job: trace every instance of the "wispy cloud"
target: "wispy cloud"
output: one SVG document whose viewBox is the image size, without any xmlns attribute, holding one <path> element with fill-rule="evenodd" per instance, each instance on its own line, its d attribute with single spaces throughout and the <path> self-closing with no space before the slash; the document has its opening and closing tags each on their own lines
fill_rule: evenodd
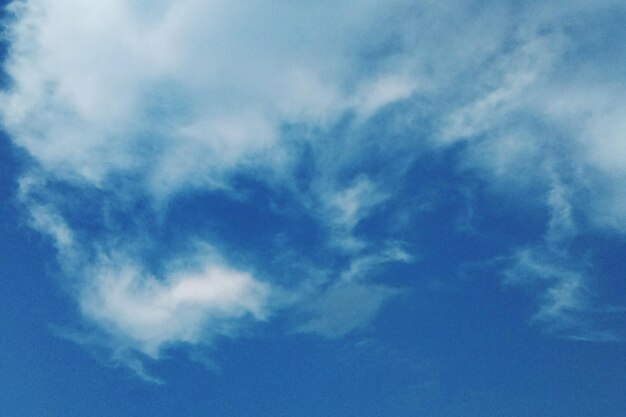
<svg viewBox="0 0 626 417">
<path fill-rule="evenodd" d="M 74 294 L 85 320 L 117 344 L 116 352 L 135 350 L 157 358 L 164 348 L 178 343 L 207 344 L 217 336 L 234 336 L 239 325 L 247 320 L 263 320 L 276 308 L 275 287 L 209 254 L 165 254 L 165 258 L 150 264 L 142 254 L 156 237 L 109 220 L 111 204 L 139 199 L 152 202 L 152 212 L 165 211 L 171 199 L 184 190 L 233 189 L 229 179 L 236 173 L 265 172 L 270 178 L 288 178 L 293 156 L 281 131 L 285 125 L 330 126 L 348 112 L 358 113 L 362 123 L 384 106 L 409 97 L 416 87 L 410 76 L 387 67 L 367 74 L 358 70 L 358 56 L 373 38 L 367 31 L 381 32 L 381 2 L 365 2 L 357 9 L 344 2 L 327 5 L 278 6 L 271 11 L 260 1 L 243 6 L 187 0 L 145 7 L 123 0 L 87 5 L 75 0 L 51 1 L 13 2 L 8 9 L 14 16 L 6 32 L 11 49 L 4 66 L 12 84 L 2 95 L 2 123 L 16 144 L 32 155 L 33 169 L 23 176 L 20 198 L 35 228 L 50 236 L 58 250 L 60 263 L 68 275 L 78 277 Z M 344 190 L 316 189 L 313 199 L 322 202 L 316 216 L 340 239 L 353 239 L 353 229 L 385 196 L 364 176 L 359 176 Z M 96 197 L 103 208 L 92 221 L 102 232 L 94 233 L 81 222 L 81 206 Z M 88 197 L 59 191 L 60 183 L 79 189 L 98 189 Z M 351 320 L 364 326 L 377 307 L 355 315 Z M 124 216 L 141 217 L 139 213 L 120 208 Z"/>
<path fill-rule="evenodd" d="M 620 309 L 603 304 L 594 288 L 594 274 L 591 256 L 575 257 L 572 253 L 572 241 L 579 232 L 571 203 L 570 191 L 560 179 L 553 177 L 547 195 L 547 206 L 550 211 L 544 242 L 533 247 L 520 249 L 514 255 L 510 266 L 504 271 L 505 284 L 519 287 L 534 288 L 537 292 L 538 307 L 532 317 L 532 322 L 541 326 L 549 332 L 569 339 L 593 341 L 620 341 L 621 336 L 605 324 L 607 316 L 618 317 Z"/>
<path fill-rule="evenodd" d="M 593 288 L 593 274 L 589 265 L 572 264 L 572 260 L 564 259 L 552 253 L 546 248 L 522 249 L 514 255 L 512 264 L 505 272 L 505 284 L 537 291 L 537 307 L 530 322 L 539 326 L 548 333 L 569 339 L 601 342 L 614 341 L 621 341 L 622 337 L 618 330 L 606 325 L 607 317 L 618 317 L 623 314 L 623 309 L 602 304 Z"/>
<path fill-rule="evenodd" d="M 507 282 L 543 282 L 536 320 L 572 330 L 592 308 L 587 308 L 591 285 L 586 266 L 573 262 L 569 243 L 588 229 L 624 233 L 624 100 L 622 75 L 604 71 L 615 47 L 601 42 L 607 57 L 584 59 L 597 41 L 585 38 L 585 31 L 620 2 L 596 2 L 592 18 L 585 2 L 552 5 L 506 2 L 423 2 L 375 0 L 269 4 L 260 0 L 242 4 L 193 0 L 146 2 L 119 0 L 95 3 L 76 0 L 26 0 L 10 3 L 5 35 L 10 47 L 4 68 L 12 82 L 0 96 L 0 115 L 4 129 L 31 158 L 21 183 L 20 198 L 33 227 L 50 236 L 68 275 L 77 276 L 75 296 L 84 318 L 122 347 L 156 357 L 171 345 L 210 343 L 214 338 L 236 336 L 238 325 L 263 320 L 288 305 L 307 316 L 296 328 L 334 338 L 365 327 L 386 302 L 402 291 L 371 278 L 387 264 L 415 260 L 404 241 L 412 235 L 401 228 L 379 232 L 367 222 L 383 216 L 385 225 L 418 208 L 400 206 L 408 200 L 411 167 L 426 154 L 460 150 L 459 157 L 448 169 L 490 186 L 502 199 L 515 195 L 517 204 L 542 207 L 550 214 L 537 244 L 514 255 Z M 308 224 L 311 241 L 306 248 L 290 248 L 304 267 L 299 277 L 268 277 L 233 254 L 212 231 L 178 233 L 179 242 L 213 248 L 206 254 L 163 243 L 157 255 L 148 256 L 169 226 L 168 211 L 181 197 L 220 192 L 232 200 L 245 199 L 245 179 L 263 189 L 272 201 L 255 201 L 275 208 L 288 199 L 293 206 L 274 210 Z M 221 219 L 218 204 L 208 204 L 202 212 L 188 215 Z M 278 231 L 291 244 L 297 241 L 285 225 Z M 268 250 L 256 258 L 287 259 Z"/>
</svg>

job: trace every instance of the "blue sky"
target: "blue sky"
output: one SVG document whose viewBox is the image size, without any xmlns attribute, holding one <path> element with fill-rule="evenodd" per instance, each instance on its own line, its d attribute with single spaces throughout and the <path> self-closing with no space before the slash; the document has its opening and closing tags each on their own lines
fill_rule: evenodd
<svg viewBox="0 0 626 417">
<path fill-rule="evenodd" d="M 519 2 L 378 0 L 298 2 L 140 1 L 23 0 L 3 3 L 0 114 L 0 416 L 418 416 L 431 417 L 514 416 L 623 417 L 626 413 L 626 292 L 624 254 L 626 247 L 626 52 L 626 8 L 618 1 Z"/>
</svg>

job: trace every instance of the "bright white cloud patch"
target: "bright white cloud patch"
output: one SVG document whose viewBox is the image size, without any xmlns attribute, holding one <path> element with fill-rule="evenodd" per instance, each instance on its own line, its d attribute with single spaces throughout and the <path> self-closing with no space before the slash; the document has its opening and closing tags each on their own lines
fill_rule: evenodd
<svg viewBox="0 0 626 417">
<path fill-rule="evenodd" d="M 188 185 L 218 185 L 226 171 L 245 165 L 280 165 L 280 128 L 285 124 L 304 123 L 323 124 L 334 121 L 342 112 L 355 106 L 370 114 L 380 107 L 408 96 L 412 85 L 389 70 L 354 80 L 356 55 L 370 42 L 366 32 L 379 26 L 377 19 L 383 12 L 381 2 L 365 2 L 355 9 L 346 2 L 292 5 L 282 2 L 269 7 L 261 0 L 241 5 L 193 0 L 165 2 L 154 8 L 123 0 L 95 4 L 72 0 L 52 1 L 42 0 L 12 3 L 17 19 L 9 33 L 12 52 L 5 66 L 13 82 L 11 93 L 4 96 L 3 120 L 18 144 L 27 148 L 47 169 L 63 177 L 76 177 L 102 185 L 108 175 L 125 171 L 138 172 L 154 194 L 168 193 Z M 393 9 L 394 3 L 386 3 L 384 7 Z"/>
<path fill-rule="evenodd" d="M 118 259 L 110 260 L 85 273 L 94 275 L 89 277 L 89 284 L 83 288 L 80 301 L 80 307 L 84 314 L 123 342 L 156 358 L 162 346 L 177 343 L 196 343 L 208 336 L 218 335 L 227 336 L 236 330 L 236 320 L 246 316 L 258 320 L 266 318 L 269 287 L 246 273 L 236 271 L 215 263 L 204 265 L 198 272 L 175 271 L 162 279 L 147 275 L 136 266 Z"/>
<path fill-rule="evenodd" d="M 536 320 L 553 323 L 569 321 L 569 311 L 583 312 L 587 297 L 582 274 L 546 271 L 546 265 L 563 264 L 571 254 L 569 243 L 577 234 L 598 228 L 623 234 L 625 213 L 623 182 L 626 177 L 624 128 L 625 86 L 620 71 L 606 72 L 618 50 L 585 34 L 589 26 L 602 27 L 602 17 L 621 5 L 617 2 L 595 2 L 593 17 L 584 1 L 549 6 L 539 2 L 392 1 L 244 2 L 185 0 L 138 1 L 27 0 L 12 2 L 6 35 L 10 48 L 4 66 L 11 83 L 0 97 L 0 118 L 11 139 L 33 158 L 22 182 L 20 199 L 29 212 L 32 225 L 55 240 L 64 272 L 79 279 L 74 292 L 83 317 L 125 348 L 157 357 L 163 349 L 178 343 L 203 344 L 219 336 L 235 336 L 240 322 L 263 319 L 286 304 L 275 301 L 277 292 L 307 312 L 309 320 L 298 330 L 336 337 L 364 327 L 397 290 L 374 280 L 372 271 L 391 262 L 407 263 L 415 257 L 402 248 L 410 233 L 403 225 L 419 213 L 411 171 L 418 159 L 460 149 L 458 163 L 441 176 L 461 171 L 504 198 L 514 196 L 519 205 L 542 206 L 548 214 L 543 234 L 533 251 L 549 251 L 548 260 L 516 256 L 508 273 L 532 281 L 550 274 Z M 324 278 L 308 276 L 258 278 L 243 262 L 238 250 L 272 223 L 263 218 L 252 221 L 236 246 L 201 230 L 168 229 L 168 209 L 180 196 L 223 192 L 230 201 L 245 201 L 250 191 L 241 189 L 241 177 L 257 180 L 274 199 L 253 201 L 260 211 L 284 214 L 314 224 L 305 234 L 319 239 L 297 253 Z M 225 258 L 190 256 L 172 243 L 153 256 L 166 230 L 188 243 L 203 239 Z M 249 213 L 237 216 L 213 202 L 181 219 L 208 217 L 218 226 L 227 217 L 233 226 L 251 219 Z M 282 258 L 265 240 L 256 259 Z M 602 46 L 605 58 L 585 58 Z M 367 223 L 378 215 L 379 228 Z"/>
</svg>

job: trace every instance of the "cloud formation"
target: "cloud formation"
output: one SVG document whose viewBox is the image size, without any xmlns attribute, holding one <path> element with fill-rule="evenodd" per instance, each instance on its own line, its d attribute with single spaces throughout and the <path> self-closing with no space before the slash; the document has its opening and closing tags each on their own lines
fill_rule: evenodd
<svg viewBox="0 0 626 417">
<path fill-rule="evenodd" d="M 78 1 L 66 0 L 58 2 L 40 1 L 14 2 L 11 7 L 17 17 L 9 32 L 12 53 L 4 65 L 13 82 L 11 94 L 5 95 L 4 123 L 20 146 L 24 146 L 46 169 L 60 176 L 103 184 L 107 177 L 122 172 L 138 173 L 152 193 L 162 195 L 190 185 L 219 186 L 227 172 L 243 165 L 280 165 L 281 128 L 287 124 L 310 123 L 316 126 L 336 120 L 347 108 L 366 113 L 409 95 L 413 87 L 392 71 L 352 80 L 356 63 L 348 48 L 360 49 L 368 40 L 350 46 L 376 24 L 375 18 L 382 11 L 380 2 L 364 2 L 357 10 L 344 3 L 293 6 L 281 3 L 269 8 L 261 1 L 242 6 L 192 0 L 160 3 L 152 7 L 122 0 L 91 6 Z M 65 16 L 80 16 L 67 23 Z"/>
<path fill-rule="evenodd" d="M 234 190 L 229 178 L 239 172 L 256 172 L 263 181 L 286 177 L 294 158 L 288 150 L 302 139 L 287 137 L 282 131 L 290 124 L 319 129 L 334 124 L 348 111 L 365 120 L 387 104 L 409 97 L 415 86 L 403 73 L 389 68 L 357 75 L 358 56 L 373 38 L 368 31 L 381 32 L 382 2 L 366 2 L 356 9 L 345 3 L 304 5 L 249 3 L 245 7 L 224 2 L 164 1 L 150 6 L 131 1 L 116 1 L 94 4 L 68 0 L 62 1 L 16 1 L 8 7 L 14 18 L 6 32 L 11 49 L 4 66 L 12 84 L 3 94 L 2 122 L 14 141 L 33 157 L 33 169 L 23 178 L 20 195 L 35 228 L 50 236 L 58 249 L 60 262 L 67 274 L 81 277 L 73 291 L 83 317 L 123 344 L 155 358 L 166 344 L 204 342 L 224 333 L 235 334 L 235 321 L 243 316 L 261 320 L 273 306 L 266 304 L 274 286 L 208 257 L 198 272 L 155 274 L 143 255 L 146 240 L 156 239 L 112 220 L 115 205 L 132 205 L 133 198 L 147 199 L 156 212 L 162 211 L 177 194 L 186 190 Z M 341 212 L 336 221 L 338 239 L 353 239 L 351 230 L 380 199 L 363 193 L 374 186 L 361 176 L 347 192 L 330 191 L 335 179 L 323 180 L 309 207 L 322 218 Z M 103 205 L 91 221 L 99 233 L 91 233 L 81 219 L 83 207 L 95 198 Z M 187 264 L 195 262 L 185 253 L 175 263 Z M 123 216 L 142 217 L 137 213 L 122 208 Z M 169 268 L 161 262 L 152 269 Z M 60 192 L 65 183 L 72 191 Z"/>
<path fill-rule="evenodd" d="M 138 267 L 122 260 L 104 260 L 105 265 L 96 265 L 88 285 L 83 288 L 80 303 L 83 313 L 125 343 L 153 357 L 157 358 L 162 346 L 178 342 L 196 343 L 202 340 L 204 335 L 228 335 L 233 332 L 234 323 L 247 315 L 259 321 L 266 317 L 266 307 L 269 289 L 267 285 L 257 281 L 249 274 L 233 270 L 213 262 L 203 266 L 201 270 L 192 272 L 174 271 L 162 279 L 145 275 Z"/>
<path fill-rule="evenodd" d="M 459 152 L 450 172 L 464 172 L 467 181 L 479 181 L 504 200 L 512 198 L 527 207 L 541 207 L 550 214 L 531 252 L 521 246 L 506 274 L 531 282 L 529 270 L 553 283 L 542 289 L 536 319 L 553 325 L 569 321 L 569 311 L 583 312 L 588 298 L 585 272 L 555 273 L 547 266 L 571 258 L 571 242 L 588 231 L 624 233 L 625 127 L 626 89 L 620 71 L 626 64 L 610 35 L 626 41 L 626 30 L 591 30 L 611 21 L 612 13 L 626 13 L 620 2 L 560 2 L 548 5 L 539 2 L 385 1 L 295 3 L 255 1 L 239 4 L 221 1 L 180 0 L 87 2 L 76 0 L 27 0 L 11 2 L 5 34 L 10 47 L 4 66 L 11 83 L 0 97 L 2 125 L 14 142 L 31 156 L 30 167 L 21 180 L 20 200 L 29 213 L 32 226 L 51 237 L 66 275 L 75 277 L 72 293 L 84 318 L 127 349 L 158 357 L 161 350 L 177 343 L 207 343 L 220 336 L 235 336 L 240 321 L 263 320 L 282 308 L 296 308 L 308 317 L 296 329 L 335 337 L 363 327 L 399 290 L 375 279 L 371 273 L 392 262 L 410 263 L 415 257 L 403 248 L 411 236 L 404 225 L 420 211 L 412 205 L 411 171 L 424 155 Z M 201 233 L 180 232 L 176 243 L 158 245 L 169 225 L 168 210 L 186 196 L 216 195 L 229 201 L 257 205 L 279 217 L 306 225 L 316 239 L 309 247 L 292 248 L 309 271 L 299 277 L 269 276 L 265 266 L 243 261 L 221 235 L 202 233 L 203 245 L 211 245 L 210 255 L 190 254 L 176 245 L 194 245 Z M 214 204 L 188 216 L 224 218 Z M 297 234 L 287 227 L 275 231 L 297 247 Z M 250 202 L 254 186 L 272 197 Z M 269 249 L 262 256 L 282 259 Z"/>
</svg>

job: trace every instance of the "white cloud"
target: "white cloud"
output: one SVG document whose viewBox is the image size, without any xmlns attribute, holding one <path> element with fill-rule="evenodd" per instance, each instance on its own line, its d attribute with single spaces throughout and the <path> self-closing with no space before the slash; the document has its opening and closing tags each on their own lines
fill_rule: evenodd
<svg viewBox="0 0 626 417">
<path fill-rule="evenodd" d="M 349 251 L 362 249 L 366 244 L 354 236 L 354 230 L 357 225 L 370 214 L 373 209 L 384 202 L 389 196 L 380 190 L 371 180 L 364 176 L 359 176 L 349 185 L 345 188 L 335 191 L 326 191 L 322 198 L 322 217 L 329 219 L 330 226 L 333 230 L 333 237 L 337 245 Z"/>
<path fill-rule="evenodd" d="M 487 84 L 479 95 L 469 103 L 460 107 L 444 118 L 440 134 L 440 138 L 446 143 L 454 140 L 463 139 L 482 134 L 500 126 L 504 123 L 510 124 L 509 115 L 525 103 L 527 94 L 541 78 L 542 74 L 550 69 L 550 63 L 562 48 L 558 36 L 545 36 L 522 40 L 523 46 L 514 50 L 511 54 L 501 56 L 494 68 L 490 68 L 485 78 Z"/>
<path fill-rule="evenodd" d="M 568 85 L 557 85 L 547 90 L 538 98 L 545 106 L 546 115 L 565 131 L 574 146 L 571 157 L 578 170 L 578 185 L 586 196 L 586 201 L 582 201 L 578 204 L 586 213 L 590 222 L 597 227 L 622 233 L 626 231 L 624 224 L 626 210 L 622 184 L 626 176 L 626 139 L 626 120 L 624 116 L 626 109 L 626 93 L 623 84 L 616 80 L 602 83 L 580 77 L 574 79 Z"/>
<path fill-rule="evenodd" d="M 391 243 L 385 248 L 372 254 L 364 254 L 352 259 L 348 267 L 341 275 L 341 279 L 345 281 L 362 280 L 378 268 L 386 264 L 396 262 L 409 263 L 414 261 L 414 257 L 408 253 L 397 243 Z"/>
<path fill-rule="evenodd" d="M 179 343 L 208 343 L 217 336 L 234 336 L 242 318 L 262 320 L 267 317 L 270 286 L 257 280 L 249 273 L 238 271 L 210 260 L 205 259 L 199 270 L 187 271 L 173 271 L 160 279 L 145 272 L 131 261 L 117 258 L 105 259 L 83 272 L 90 276 L 89 283 L 80 290 L 80 308 L 87 319 L 97 324 L 114 338 L 119 339 L 122 344 L 156 358 L 164 347 Z"/>
<path fill-rule="evenodd" d="M 150 236 L 121 239 L 117 226 L 106 225 L 102 236 L 88 236 L 67 212 L 71 198 L 81 205 L 81 196 L 64 196 L 49 185 L 59 181 L 82 187 L 98 189 L 122 202 L 147 197 L 155 202 L 154 211 L 162 210 L 179 190 L 229 188 L 229 176 L 254 167 L 269 173 L 286 170 L 279 178 L 288 178 L 289 156 L 281 130 L 285 125 L 302 125 L 325 129 L 348 112 L 359 113 L 362 122 L 382 107 L 407 98 L 416 87 L 406 71 L 384 68 L 374 71 L 361 71 L 359 57 L 385 29 L 385 20 L 401 2 L 364 1 L 355 8 L 349 1 L 302 4 L 251 2 L 243 4 L 189 0 L 150 3 L 122 0 L 88 3 L 77 0 L 30 0 L 11 3 L 9 10 L 16 16 L 6 32 L 11 49 L 4 65 L 12 84 L 0 97 L 2 123 L 14 141 L 32 156 L 36 166 L 28 175 L 34 185 L 22 188 L 21 197 L 37 229 L 51 236 L 59 250 L 59 260 L 69 275 L 79 276 L 76 293 L 84 318 L 122 345 L 156 357 L 164 348 L 177 343 L 204 343 L 220 335 L 236 334 L 237 323 L 249 317 L 260 321 L 275 308 L 274 287 L 223 263 L 206 260 L 197 272 L 185 272 L 185 268 L 156 278 L 140 254 L 142 246 L 150 246 Z M 350 190 L 338 192 L 330 205 L 346 235 L 383 199 L 368 180 L 358 180 Z M 189 262 L 187 254 L 175 262 Z"/>
<path fill-rule="evenodd" d="M 576 233 L 577 229 L 574 218 L 574 209 L 571 203 L 571 192 L 558 177 L 553 177 L 547 198 L 547 205 L 550 211 L 550 216 L 547 228 L 545 239 L 551 250 L 558 252 L 560 251 L 567 250 L 569 242 Z"/>
<path fill-rule="evenodd" d="M 610 327 L 606 327 L 602 319 L 611 316 L 615 317 L 623 312 L 598 303 L 591 285 L 592 280 L 589 265 L 572 264 L 568 260 L 552 253 L 547 248 L 537 248 L 519 250 L 514 256 L 512 265 L 505 272 L 505 283 L 511 286 L 532 289 L 538 293 L 538 306 L 531 319 L 532 323 L 539 326 L 550 334 L 569 339 L 603 342 L 621 340 L 621 336 Z"/>
<path fill-rule="evenodd" d="M 367 118 L 386 105 L 400 101 L 409 98 L 417 89 L 416 80 L 412 77 L 407 75 L 403 76 L 394 74 L 394 75 L 383 77 L 363 86 L 357 96 L 354 105 L 361 117 Z"/>
<path fill-rule="evenodd" d="M 300 329 L 335 337 L 361 327 L 398 291 L 363 279 L 381 264 L 411 260 L 388 236 L 371 243 L 359 229 L 377 211 L 391 207 L 406 173 L 419 153 L 465 141 L 462 165 L 505 192 L 521 194 L 515 185 L 540 184 L 543 191 L 526 199 L 545 206 L 551 214 L 543 244 L 556 257 L 567 255 L 567 242 L 578 230 L 577 215 L 588 217 L 594 225 L 623 233 L 626 208 L 622 183 L 626 176 L 622 79 L 593 82 L 574 66 L 564 66 L 568 54 L 576 53 L 576 35 L 564 29 L 570 18 L 590 9 L 585 2 L 550 5 L 536 3 L 512 7 L 506 2 L 482 4 L 452 0 L 446 2 L 395 0 L 292 2 L 160 1 L 114 0 L 93 3 L 79 0 L 28 0 L 11 3 L 16 18 L 7 31 L 10 50 L 4 66 L 13 83 L 0 97 L 0 118 L 11 138 L 34 158 L 21 192 L 35 228 L 53 237 L 67 271 L 82 276 L 76 296 L 87 319 L 132 348 L 156 357 L 166 346 L 180 342 L 199 343 L 217 336 L 234 334 L 240 319 L 261 320 L 277 308 L 272 297 L 277 288 L 241 270 L 234 263 L 208 258 L 197 269 L 177 268 L 157 278 L 133 248 L 154 236 L 126 240 L 115 227 L 89 241 L 62 208 L 79 197 L 63 195 L 48 184 L 57 181 L 99 190 L 125 201 L 147 199 L 157 218 L 179 192 L 194 190 L 233 192 L 232 177 L 252 173 L 269 188 L 291 193 L 299 208 L 329 231 L 326 246 L 339 250 L 347 269 L 335 268 L 321 284 L 315 286 L 310 321 Z M 586 286 L 581 276 L 520 255 L 514 273 L 551 277 L 539 315 L 545 321 L 567 316 L 582 303 Z M 311 163 L 305 186 L 298 185 L 298 167 Z M 375 117 L 383 110 L 395 110 L 389 125 Z M 620 3 L 595 2 L 594 9 Z M 311 155 L 293 151 L 302 145 Z M 371 127 L 378 137 L 362 133 Z"/>
<path fill-rule="evenodd" d="M 382 2 L 370 1 L 351 8 L 348 2 L 297 6 L 277 4 L 269 10 L 261 0 L 244 5 L 188 0 L 161 3 L 160 7 L 138 7 L 132 1 L 116 0 L 96 5 L 74 0 L 34 0 L 12 4 L 18 19 L 8 32 L 12 50 L 5 67 L 13 82 L 11 90 L 2 97 L 4 123 L 16 142 L 27 149 L 43 166 L 57 175 L 82 178 L 102 185 L 107 175 L 122 171 L 139 171 L 156 194 L 169 193 L 189 183 L 220 184 L 223 173 L 242 164 L 273 164 L 281 125 L 288 123 L 324 123 L 356 105 L 370 111 L 406 96 L 411 83 L 390 72 L 365 78 L 364 87 L 351 90 L 344 85 L 358 72 L 349 44 L 357 52 L 368 40 L 358 40 L 370 26 L 376 27 Z M 66 16 L 76 16 L 69 23 Z"/>
</svg>

